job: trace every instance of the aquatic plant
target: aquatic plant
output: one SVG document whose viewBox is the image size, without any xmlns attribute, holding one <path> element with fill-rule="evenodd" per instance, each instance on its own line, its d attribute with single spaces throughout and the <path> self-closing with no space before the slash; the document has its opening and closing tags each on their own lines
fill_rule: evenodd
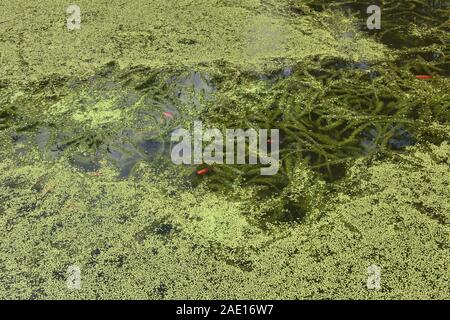
<svg viewBox="0 0 450 320">
<path fill-rule="evenodd" d="M 56 9 L 51 16 L 20 0 L 6 2 L 0 16 L 1 73 L 0 88 L 0 225 L 3 235 L 0 239 L 0 297 L 28 299 L 242 299 L 444 299 L 448 297 L 449 132 L 448 51 L 446 2 L 440 8 L 435 1 L 373 1 L 383 5 L 383 23 L 381 31 L 365 30 L 366 1 L 283 0 L 195 0 L 137 0 L 121 4 L 121 10 L 110 10 L 112 3 L 86 2 L 86 23 L 78 34 L 63 32 L 59 4 L 44 0 L 41 7 Z M 277 176 L 261 178 L 259 166 L 173 166 L 167 156 L 169 132 L 178 127 L 190 128 L 194 120 L 200 120 L 209 128 L 278 128 L 281 132 L 281 168 Z M 367 266 L 377 263 L 383 270 L 382 290 L 366 290 Z M 67 269 L 76 264 L 82 271 L 82 290 L 67 289 Z"/>
</svg>

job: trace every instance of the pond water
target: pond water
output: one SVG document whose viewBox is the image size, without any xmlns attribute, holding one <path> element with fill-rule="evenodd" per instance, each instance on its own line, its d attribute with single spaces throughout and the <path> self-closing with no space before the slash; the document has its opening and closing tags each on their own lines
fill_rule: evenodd
<svg viewBox="0 0 450 320">
<path fill-rule="evenodd" d="M 136 0 L 141 6 L 123 3 L 127 10 L 113 10 L 92 0 L 80 32 L 59 36 L 63 26 L 35 10 L 28 20 L 42 23 L 13 26 L 0 18 L 1 61 L 4 72 L 0 76 L 0 167 L 0 224 L 5 234 L 0 241 L 0 268 L 3 277 L 0 293 L 27 298 L 80 297 L 204 298 L 269 297 L 307 298 L 414 297 L 421 294 L 442 297 L 447 286 L 444 267 L 448 259 L 444 224 L 448 207 L 448 131 L 450 119 L 448 21 L 450 7 L 446 1 L 371 1 L 382 8 L 381 30 L 367 30 L 367 1 L 288 0 L 284 1 Z M 191 131 L 195 121 L 202 121 L 204 128 L 233 129 L 279 129 L 280 138 L 280 168 L 274 176 L 261 176 L 261 165 L 200 164 L 176 165 L 171 161 L 171 134 L 180 127 Z M 383 279 L 383 292 L 361 291 L 368 265 L 377 262 L 392 274 Z M 79 263 L 86 291 L 66 291 L 64 271 Z M 13 2 L 4 5 L 24 13 L 34 10 L 31 5 L 16 8 Z"/>
</svg>

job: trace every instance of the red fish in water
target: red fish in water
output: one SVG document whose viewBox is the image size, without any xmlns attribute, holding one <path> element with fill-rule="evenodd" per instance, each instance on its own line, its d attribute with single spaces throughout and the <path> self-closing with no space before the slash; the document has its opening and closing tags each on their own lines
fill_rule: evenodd
<svg viewBox="0 0 450 320">
<path fill-rule="evenodd" d="M 172 112 L 166 111 L 167 112 L 163 112 L 163 116 L 167 119 L 173 119 L 174 116 Z"/>
<path fill-rule="evenodd" d="M 429 79 L 434 78 L 430 75 L 416 75 L 416 79 Z"/>
<path fill-rule="evenodd" d="M 205 169 L 198 170 L 196 173 L 199 175 L 204 175 L 209 172 L 210 172 L 210 169 L 208 168 L 203 168 Z"/>
</svg>

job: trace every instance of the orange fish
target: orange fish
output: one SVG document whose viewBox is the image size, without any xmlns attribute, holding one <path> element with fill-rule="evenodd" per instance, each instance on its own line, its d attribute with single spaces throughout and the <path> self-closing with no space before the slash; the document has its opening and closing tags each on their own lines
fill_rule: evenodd
<svg viewBox="0 0 450 320">
<path fill-rule="evenodd" d="M 434 78 L 430 75 L 416 75 L 416 79 L 429 79 Z"/>
<path fill-rule="evenodd" d="M 167 119 L 173 119 L 174 116 L 172 112 L 166 111 L 167 112 L 163 112 L 163 116 Z"/>
<path fill-rule="evenodd" d="M 210 171 L 210 170 L 209 168 L 205 168 L 205 169 L 198 170 L 196 173 L 199 175 L 204 175 Z"/>
</svg>

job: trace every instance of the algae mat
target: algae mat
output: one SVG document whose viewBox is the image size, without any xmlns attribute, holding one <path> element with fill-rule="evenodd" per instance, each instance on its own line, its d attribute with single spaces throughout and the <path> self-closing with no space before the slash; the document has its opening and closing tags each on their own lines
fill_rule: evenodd
<svg viewBox="0 0 450 320">
<path fill-rule="evenodd" d="M 6 1 L 0 3 L 0 168 L 0 298 L 6 299 L 448 299 L 449 270 L 450 166 L 450 117 L 448 29 L 449 4 L 444 1 L 416 1 L 401 5 L 393 1 L 380 1 L 382 19 L 381 30 L 368 30 L 365 1 L 240 0 L 160 1 L 75 1 L 81 12 L 80 30 L 67 30 L 67 1 Z M 281 166 L 276 176 L 260 177 L 258 165 L 175 165 L 170 158 L 170 133 L 177 128 L 191 128 L 195 120 L 210 128 L 279 129 Z"/>
</svg>

